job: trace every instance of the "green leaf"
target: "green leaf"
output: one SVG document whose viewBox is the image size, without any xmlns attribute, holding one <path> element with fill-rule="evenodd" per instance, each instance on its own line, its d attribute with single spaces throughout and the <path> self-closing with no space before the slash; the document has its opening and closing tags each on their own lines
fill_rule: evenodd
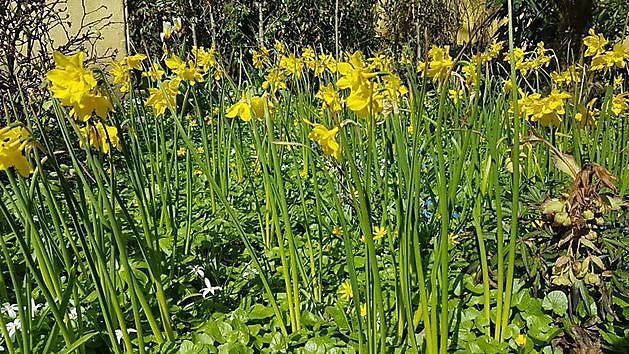
<svg viewBox="0 0 629 354">
<path fill-rule="evenodd" d="M 564 316 L 568 308 L 568 301 L 567 297 L 565 293 L 559 290 L 556 290 L 551 292 L 545 296 L 542 303 L 542 307 L 547 310 L 552 310 L 556 314 L 560 316 Z"/>
<path fill-rule="evenodd" d="M 269 307 L 267 307 L 261 304 L 256 304 L 251 307 L 249 314 L 249 319 L 254 320 L 258 320 L 267 318 L 273 316 L 273 309 Z"/>
<path fill-rule="evenodd" d="M 253 353 L 253 349 L 249 348 L 246 347 L 246 346 L 239 342 L 234 342 L 236 343 L 227 343 L 222 345 L 218 347 L 219 351 L 219 354 L 248 354 Z"/>
<path fill-rule="evenodd" d="M 224 337 L 228 332 L 232 331 L 232 327 L 230 324 L 220 321 L 210 320 L 205 326 L 205 332 L 212 336 L 214 340 L 222 344 L 228 340 Z"/>
<path fill-rule="evenodd" d="M 326 313 L 332 318 L 339 329 L 346 330 L 350 330 L 350 327 L 347 319 L 345 315 L 342 311 L 342 310 L 337 307 L 328 306 L 326 309 Z"/>
<path fill-rule="evenodd" d="M 304 354 L 321 354 L 328 353 L 335 346 L 335 342 L 331 338 L 327 337 L 316 337 L 311 339 L 305 344 L 304 349 Z"/>
</svg>

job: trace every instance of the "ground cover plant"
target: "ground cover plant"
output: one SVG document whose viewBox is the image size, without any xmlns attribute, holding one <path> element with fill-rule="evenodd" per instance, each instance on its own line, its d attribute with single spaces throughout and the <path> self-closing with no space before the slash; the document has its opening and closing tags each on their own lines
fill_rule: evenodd
<svg viewBox="0 0 629 354">
<path fill-rule="evenodd" d="M 0 240 L 3 261 L 0 276 L 2 350 L 11 353 L 129 352 L 190 353 L 383 353 L 497 353 L 626 352 L 629 348 L 629 263 L 626 200 L 628 188 L 629 49 L 591 30 L 583 40 L 581 55 L 570 63 L 562 62 L 541 42 L 529 49 L 498 41 L 479 48 L 434 46 L 422 56 L 350 52 L 336 56 L 313 47 L 288 48 L 280 41 L 223 59 L 216 48 L 189 47 L 179 37 L 182 24 L 176 19 L 163 28 L 163 55 L 134 54 L 102 66 L 86 67 L 84 53 L 54 53 L 55 67 L 45 75 L 51 98 L 39 106 L 25 93 L 19 93 L 20 104 L 4 106 L 0 149 L 2 233 Z"/>
</svg>

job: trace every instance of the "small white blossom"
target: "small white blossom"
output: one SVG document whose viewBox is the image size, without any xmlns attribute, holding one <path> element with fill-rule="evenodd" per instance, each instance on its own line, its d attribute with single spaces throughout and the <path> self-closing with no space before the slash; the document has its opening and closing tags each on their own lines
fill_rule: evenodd
<svg viewBox="0 0 629 354">
<path fill-rule="evenodd" d="M 204 278 L 205 273 L 204 272 L 204 267 L 200 265 L 196 265 L 191 268 L 192 273 L 196 275 L 201 278 Z"/>
<path fill-rule="evenodd" d="M 12 322 L 10 322 L 6 324 L 6 328 L 9 334 L 11 341 L 13 341 L 15 336 L 17 332 L 21 330 L 21 323 L 18 317 Z"/>
<path fill-rule="evenodd" d="M 31 318 L 35 318 L 36 315 L 39 311 L 43 304 L 36 304 L 34 300 L 34 299 L 31 298 Z"/>
<path fill-rule="evenodd" d="M 121 329 L 116 329 L 115 331 L 115 335 L 118 342 L 119 343 L 121 343 L 123 337 Z M 128 335 L 130 333 L 137 333 L 137 331 L 136 330 L 132 328 L 128 328 L 127 331 Z"/>
<path fill-rule="evenodd" d="M 200 290 L 202 295 L 205 299 L 210 293 L 215 296 L 215 292 L 218 291 L 222 290 L 222 286 L 212 286 L 210 281 L 207 277 L 204 279 L 205 287 Z"/>
<path fill-rule="evenodd" d="M 17 312 L 19 308 L 17 304 L 11 304 L 7 302 L 3 304 L 1 309 L 2 313 L 6 314 L 10 319 L 15 319 L 17 316 Z"/>
</svg>

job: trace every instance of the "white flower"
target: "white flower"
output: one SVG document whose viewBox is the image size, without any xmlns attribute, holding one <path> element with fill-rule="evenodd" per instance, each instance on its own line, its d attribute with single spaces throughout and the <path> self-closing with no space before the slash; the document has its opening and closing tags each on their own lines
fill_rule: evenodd
<svg viewBox="0 0 629 354">
<path fill-rule="evenodd" d="M 206 287 L 201 289 L 201 293 L 204 298 L 206 298 L 210 292 L 213 296 L 217 290 L 218 291 L 222 290 L 222 286 L 212 286 L 210 280 L 207 278 L 205 278 L 204 281 Z"/>
<path fill-rule="evenodd" d="M 21 328 L 21 323 L 18 317 L 12 322 L 10 322 L 6 324 L 6 328 L 9 334 L 11 341 L 13 341 L 15 336 L 17 333 Z"/>
<path fill-rule="evenodd" d="M 2 305 L 1 312 L 6 314 L 10 319 L 15 319 L 17 316 L 17 312 L 19 308 L 17 304 L 10 304 L 7 302 Z"/>
<path fill-rule="evenodd" d="M 196 265 L 191 268 L 192 273 L 196 275 L 201 278 L 204 278 L 205 273 L 204 272 L 204 267 L 200 265 Z"/>
<path fill-rule="evenodd" d="M 31 298 L 31 318 L 35 318 L 35 317 L 39 310 L 43 305 L 44 304 L 36 304 L 34 300 L 34 299 Z"/>
<path fill-rule="evenodd" d="M 168 21 L 164 21 L 163 24 L 163 30 L 161 34 L 160 32 L 160 36 L 163 42 L 169 40 L 172 34 L 172 29 L 173 31 L 172 24 Z"/>
<path fill-rule="evenodd" d="M 123 337 L 121 329 L 116 329 L 115 331 L 115 335 L 117 339 L 118 343 L 121 343 Z M 128 328 L 127 331 L 128 335 L 130 333 L 137 333 L 137 331 L 136 330 L 132 328 Z"/>
<path fill-rule="evenodd" d="M 173 18 L 173 30 L 178 33 L 179 32 L 182 30 L 182 21 L 181 17 L 177 17 Z"/>
</svg>

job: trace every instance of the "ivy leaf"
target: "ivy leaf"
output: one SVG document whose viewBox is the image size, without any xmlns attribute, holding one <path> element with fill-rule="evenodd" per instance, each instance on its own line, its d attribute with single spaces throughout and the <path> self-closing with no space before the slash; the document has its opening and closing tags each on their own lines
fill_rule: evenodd
<svg viewBox="0 0 629 354">
<path fill-rule="evenodd" d="M 542 307 L 547 310 L 552 310 L 556 314 L 560 316 L 564 316 L 568 308 L 568 301 L 567 297 L 565 293 L 559 290 L 556 290 L 551 292 L 545 296 L 542 303 Z"/>
</svg>

